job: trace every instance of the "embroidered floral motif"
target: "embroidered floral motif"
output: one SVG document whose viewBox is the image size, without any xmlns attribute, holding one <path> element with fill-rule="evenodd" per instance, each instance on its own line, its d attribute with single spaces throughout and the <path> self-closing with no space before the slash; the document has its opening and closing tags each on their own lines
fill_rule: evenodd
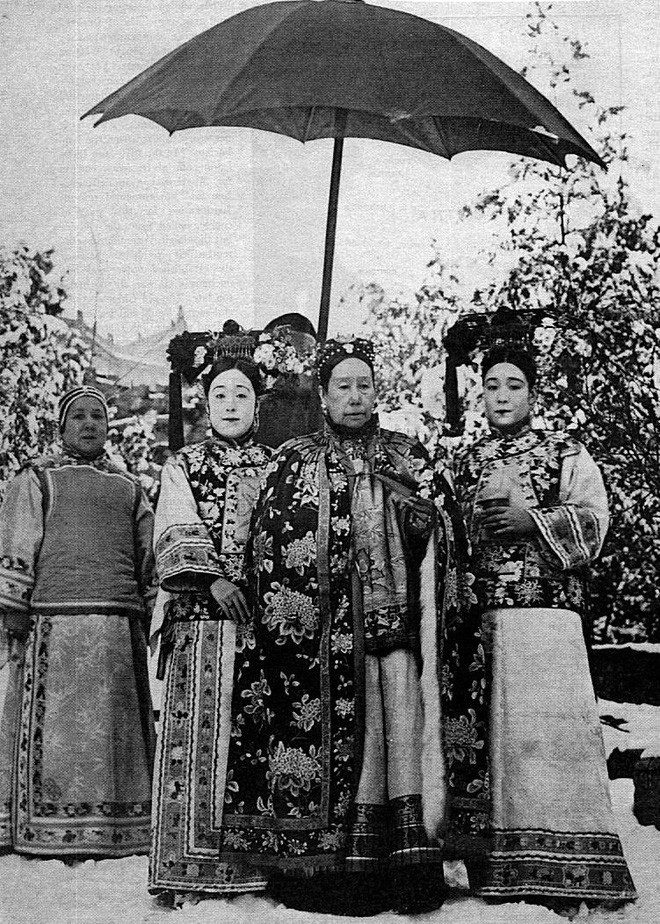
<svg viewBox="0 0 660 924">
<path fill-rule="evenodd" d="M 260 680 L 252 683 L 249 689 L 241 691 L 241 697 L 248 701 L 243 709 L 244 713 L 251 716 L 255 722 L 261 722 L 268 719 L 270 712 L 265 703 L 265 697 L 271 696 L 271 690 L 262 670 Z"/>
<path fill-rule="evenodd" d="M 311 597 L 277 583 L 272 583 L 273 591 L 265 594 L 266 609 L 261 621 L 272 631 L 278 631 L 280 635 L 277 644 L 284 644 L 287 637 L 291 637 L 297 645 L 305 638 L 312 639 L 318 626 L 319 615 Z"/>
<path fill-rule="evenodd" d="M 315 723 L 319 721 L 321 717 L 321 702 L 320 698 L 310 699 L 309 694 L 305 693 L 300 701 L 294 703 L 293 708 L 299 711 L 294 712 L 292 724 L 296 727 L 309 731 Z"/>
<path fill-rule="evenodd" d="M 335 704 L 335 710 L 340 716 L 344 717 L 353 713 L 354 709 L 354 701 L 338 698 Z"/>
<path fill-rule="evenodd" d="M 483 729 L 477 721 L 476 714 L 473 709 L 468 709 L 468 715 L 462 715 L 457 718 L 445 719 L 443 727 L 445 746 L 450 760 L 476 762 L 476 756 L 475 752 L 484 748 L 484 743 Z"/>
<path fill-rule="evenodd" d="M 295 539 L 282 549 L 285 557 L 285 567 L 296 571 L 302 576 L 306 567 L 310 565 L 315 558 L 316 554 L 316 541 L 312 532 L 308 531 L 306 535 L 300 539 Z"/>
<path fill-rule="evenodd" d="M 299 795 L 301 791 L 309 792 L 313 782 L 319 780 L 322 767 L 317 757 L 316 748 L 312 745 L 307 754 L 300 748 L 285 748 L 283 742 L 279 742 L 276 750 L 269 760 L 269 769 L 266 775 L 273 788 L 290 791 L 291 795 L 295 797 Z"/>
<path fill-rule="evenodd" d="M 338 654 L 350 654 L 353 650 L 353 636 L 349 633 L 335 633 L 331 639 L 331 648 L 333 653 Z"/>
</svg>

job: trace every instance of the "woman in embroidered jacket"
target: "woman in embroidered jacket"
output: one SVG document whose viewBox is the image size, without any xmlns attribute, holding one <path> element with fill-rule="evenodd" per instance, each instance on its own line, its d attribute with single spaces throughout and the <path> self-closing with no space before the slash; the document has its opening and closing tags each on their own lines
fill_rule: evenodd
<svg viewBox="0 0 660 924">
<path fill-rule="evenodd" d="M 236 677 L 220 857 L 227 862 L 248 862 L 276 873 L 272 887 L 283 902 L 312 910 L 373 912 L 378 906 L 414 910 L 442 904 L 442 836 L 445 832 L 454 852 L 479 847 L 488 816 L 484 702 L 484 663 L 478 621 L 459 593 L 459 571 L 465 551 L 461 521 L 447 482 L 433 470 L 419 442 L 379 428 L 374 408 L 373 345 L 359 338 L 350 342 L 328 341 L 320 353 L 318 372 L 326 419 L 324 431 L 286 442 L 272 463 L 256 509 L 246 557 L 253 611 Z M 441 717 L 444 709 L 445 735 L 442 742 Z"/>
<path fill-rule="evenodd" d="M 635 893 L 616 830 L 610 800 L 603 744 L 583 635 L 584 569 L 599 553 L 608 525 L 607 499 L 600 471 L 582 444 L 566 433 L 549 433 L 529 428 L 536 372 L 531 355 L 515 345 L 496 346 L 485 356 L 482 368 L 486 412 L 492 431 L 458 456 L 455 481 L 472 537 L 477 594 L 484 608 L 484 637 L 490 657 L 492 674 L 490 733 L 493 843 L 481 894 L 493 897 L 537 897 L 549 901 L 618 901 L 634 899 Z"/>
<path fill-rule="evenodd" d="M 151 637 L 160 638 L 159 677 L 165 678 L 162 718 L 154 779 L 154 829 L 149 878 L 150 892 L 169 892 L 175 904 L 205 893 L 234 893 L 264 889 L 266 881 L 257 870 L 219 862 L 219 830 L 226 784 L 231 791 L 226 765 L 235 656 L 245 651 L 245 638 L 235 628 L 248 620 L 243 593 L 243 559 L 252 508 L 257 497 L 259 480 L 273 451 L 253 442 L 257 399 L 261 386 L 258 368 L 250 358 L 255 343 L 239 333 L 222 339 L 207 349 L 208 366 L 201 373 L 213 435 L 204 442 L 185 447 L 165 463 L 156 515 L 156 562 L 161 587 Z"/>
<path fill-rule="evenodd" d="M 155 590 L 152 549 L 153 513 L 138 480 L 109 461 L 103 451 L 107 433 L 107 408 L 103 394 L 94 388 L 82 386 L 67 393 L 60 403 L 61 452 L 28 464 L 8 486 L 0 518 L 0 634 L 3 626 L 10 639 L 10 672 L 0 737 L 0 845 L 25 853 L 58 856 L 120 856 L 148 851 L 150 838 L 151 766 L 153 751 L 153 719 L 148 680 L 146 631 Z"/>
</svg>

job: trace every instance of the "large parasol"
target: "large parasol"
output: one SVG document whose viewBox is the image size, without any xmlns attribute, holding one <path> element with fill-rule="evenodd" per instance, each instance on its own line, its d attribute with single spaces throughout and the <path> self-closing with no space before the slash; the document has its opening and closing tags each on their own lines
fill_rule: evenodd
<svg viewBox="0 0 660 924">
<path fill-rule="evenodd" d="M 422 149 L 446 158 L 467 150 L 498 150 L 537 158 L 562 166 L 570 153 L 604 166 L 591 146 L 541 93 L 489 51 L 456 31 L 407 13 L 354 0 L 287 0 L 253 7 L 230 18 L 179 46 L 84 114 L 101 116 L 96 125 L 129 114 L 145 116 L 172 132 L 203 126 L 234 126 L 256 128 L 287 135 L 303 142 L 327 137 L 335 138 L 331 177 L 318 334 L 323 341 L 327 332 L 343 142 L 346 137 L 372 138 Z"/>
</svg>

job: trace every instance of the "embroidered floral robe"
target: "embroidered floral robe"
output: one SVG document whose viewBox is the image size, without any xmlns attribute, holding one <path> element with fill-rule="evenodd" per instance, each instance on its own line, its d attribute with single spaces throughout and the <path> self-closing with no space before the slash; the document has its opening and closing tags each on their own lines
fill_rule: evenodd
<svg viewBox="0 0 660 924">
<path fill-rule="evenodd" d="M 154 782 L 154 825 L 149 878 L 150 891 L 238 892 L 264 889 L 266 880 L 254 869 L 245 872 L 219 860 L 219 830 L 225 793 L 236 638 L 235 623 L 222 620 L 208 588 L 220 576 L 244 588 L 244 553 L 252 509 L 258 495 L 259 480 L 273 451 L 248 441 L 240 445 L 215 438 L 183 448 L 163 467 L 155 530 L 156 562 L 161 589 L 152 627 L 152 637 L 160 641 L 159 674 L 165 678 Z"/>
<path fill-rule="evenodd" d="M 222 827 L 222 858 L 306 875 L 318 870 L 366 869 L 376 858 L 368 847 L 379 806 L 358 805 L 358 794 L 368 774 L 365 692 L 367 662 L 377 669 L 392 655 L 412 654 L 421 662 L 426 725 L 416 745 L 425 747 L 421 762 L 426 775 L 420 796 L 398 803 L 398 862 L 423 863 L 430 852 L 436 857 L 445 827 L 451 851 L 466 851 L 483 841 L 488 818 L 484 663 L 478 620 L 466 602 L 465 545 L 460 518 L 447 482 L 433 470 L 420 444 L 404 435 L 374 428 L 363 446 L 351 449 L 330 430 L 285 443 L 271 464 L 256 510 L 246 558 L 254 617 L 238 645 L 228 780 Z M 404 549 L 396 512 L 421 497 L 435 502 L 435 525 L 420 548 Z M 398 577 L 408 592 L 399 593 Z"/>
<path fill-rule="evenodd" d="M 482 891 L 485 896 L 543 896 L 569 899 L 628 900 L 636 896 L 623 854 L 611 807 L 602 738 L 580 618 L 584 611 L 586 566 L 598 555 L 608 526 L 607 497 L 600 472 L 583 445 L 569 435 L 526 429 L 512 437 L 493 431 L 462 453 L 456 463 L 456 486 L 472 538 L 477 595 L 484 612 L 483 627 L 490 668 L 490 736 L 493 843 Z M 536 527 L 533 534 L 518 541 L 498 541 L 489 536 L 480 522 L 483 505 L 495 499 L 527 508 Z"/>
<path fill-rule="evenodd" d="M 147 852 L 150 840 L 151 768 L 154 741 L 153 718 L 148 681 L 146 631 L 155 591 L 152 545 L 153 513 L 138 480 L 103 456 L 91 462 L 62 453 L 30 463 L 9 483 L 0 515 L 0 630 L 4 621 L 12 630 L 10 673 L 0 736 L 0 844 L 21 852 L 48 855 L 123 855 Z"/>
</svg>

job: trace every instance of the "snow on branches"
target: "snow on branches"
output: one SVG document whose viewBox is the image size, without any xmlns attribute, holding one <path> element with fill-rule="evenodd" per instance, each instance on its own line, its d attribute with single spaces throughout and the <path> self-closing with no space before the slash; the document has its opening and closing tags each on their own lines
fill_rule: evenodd
<svg viewBox="0 0 660 924">
<path fill-rule="evenodd" d="M 61 311 L 66 294 L 61 281 L 52 279 L 52 251 L 38 252 L 23 244 L 14 248 L 0 247 L 0 495 L 10 477 L 28 460 L 50 450 L 57 435 L 57 412 L 59 396 L 67 388 L 81 381 L 87 358 L 84 345 L 57 316 Z"/>
</svg>

